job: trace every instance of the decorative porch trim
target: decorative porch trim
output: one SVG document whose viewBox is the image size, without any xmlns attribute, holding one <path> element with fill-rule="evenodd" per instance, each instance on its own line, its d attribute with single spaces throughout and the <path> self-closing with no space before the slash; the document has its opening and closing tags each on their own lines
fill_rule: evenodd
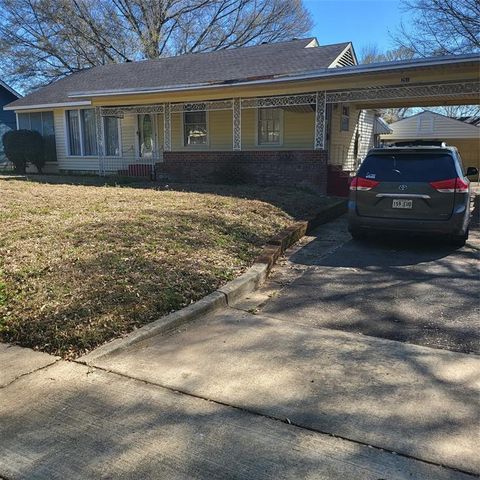
<svg viewBox="0 0 480 480">
<path fill-rule="evenodd" d="M 233 101 L 233 116 L 232 114 L 233 120 L 233 150 L 237 151 L 241 150 L 241 98 L 234 98 Z"/>
<path fill-rule="evenodd" d="M 276 96 L 256 98 L 245 98 L 241 100 L 241 109 L 252 108 L 257 108 L 280 107 L 316 104 L 316 96 L 313 94 L 306 94 L 283 96 Z"/>
<path fill-rule="evenodd" d="M 171 104 L 171 113 L 193 112 L 200 111 L 223 110 L 232 110 L 233 106 L 233 101 L 228 99 L 228 100 L 209 101 L 201 102 L 181 103 L 177 103 Z"/>
<path fill-rule="evenodd" d="M 326 92 L 317 92 L 315 99 L 315 127 L 314 150 L 323 150 L 325 146 L 325 134 L 326 112 Z"/>
<path fill-rule="evenodd" d="M 163 110 L 164 118 L 164 151 L 171 151 L 171 104 L 169 103 L 165 103 L 164 106 L 164 112 Z"/>
<path fill-rule="evenodd" d="M 164 112 L 164 104 L 153 104 L 151 105 L 122 106 L 108 107 L 100 107 L 101 116 L 109 116 L 114 117 L 123 118 L 125 114 L 159 114 Z"/>
<path fill-rule="evenodd" d="M 428 97 L 455 95 L 468 95 L 480 93 L 480 82 L 476 81 L 467 81 L 469 82 L 447 83 L 424 84 L 397 86 L 383 86 L 349 90 L 328 92 L 326 98 L 326 103 L 340 103 L 360 101 L 366 101 Z"/>
</svg>

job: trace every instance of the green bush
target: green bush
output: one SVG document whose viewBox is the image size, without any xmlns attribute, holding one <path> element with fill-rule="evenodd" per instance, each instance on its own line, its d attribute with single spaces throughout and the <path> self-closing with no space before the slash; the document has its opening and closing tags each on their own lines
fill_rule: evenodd
<svg viewBox="0 0 480 480">
<path fill-rule="evenodd" d="M 25 174 L 27 165 L 32 164 L 36 167 L 39 173 L 42 173 L 42 169 L 45 164 L 44 140 L 40 133 L 28 130 L 13 130 L 5 133 L 2 137 L 5 154 L 14 165 L 16 173 Z"/>
</svg>

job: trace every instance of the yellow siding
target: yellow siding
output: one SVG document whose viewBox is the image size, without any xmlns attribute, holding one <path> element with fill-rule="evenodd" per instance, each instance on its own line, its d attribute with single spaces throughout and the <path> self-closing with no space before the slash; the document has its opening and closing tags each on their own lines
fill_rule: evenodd
<svg viewBox="0 0 480 480">
<path fill-rule="evenodd" d="M 232 150 L 233 146 L 233 124 L 232 111 L 225 111 L 213 111 L 209 112 L 209 122 L 210 150 Z"/>
<path fill-rule="evenodd" d="M 284 112 L 284 148 L 295 149 L 313 149 L 314 143 L 314 136 L 315 116 L 314 112 L 293 112 L 288 110 Z"/>
<path fill-rule="evenodd" d="M 241 111 L 241 127 L 242 149 L 245 150 L 251 150 L 256 148 L 256 139 L 255 126 L 256 116 L 255 109 L 246 109 Z"/>
<path fill-rule="evenodd" d="M 336 108 L 332 107 L 330 138 L 330 144 L 329 163 L 341 166 L 345 170 L 355 170 L 366 155 L 369 149 L 373 147 L 373 135 L 374 115 L 374 111 L 359 110 L 350 105 L 350 118 L 348 131 L 341 131 L 341 124 L 342 106 L 340 103 Z M 358 153 L 355 157 L 355 142 L 358 131 L 359 137 Z"/>
</svg>

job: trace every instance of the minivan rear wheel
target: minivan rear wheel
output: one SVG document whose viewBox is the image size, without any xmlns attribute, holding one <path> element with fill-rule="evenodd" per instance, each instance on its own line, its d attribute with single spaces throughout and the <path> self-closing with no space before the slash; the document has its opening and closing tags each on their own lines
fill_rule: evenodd
<svg viewBox="0 0 480 480">
<path fill-rule="evenodd" d="M 451 236 L 450 241 L 451 245 L 458 247 L 462 247 L 465 246 L 466 242 L 468 239 L 469 233 L 469 232 L 468 228 L 465 234 L 459 235 L 453 235 Z"/>
</svg>

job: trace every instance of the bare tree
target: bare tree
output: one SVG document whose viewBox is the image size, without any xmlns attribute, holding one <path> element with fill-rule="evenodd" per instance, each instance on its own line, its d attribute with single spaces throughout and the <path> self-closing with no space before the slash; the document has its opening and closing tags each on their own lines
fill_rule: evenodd
<svg viewBox="0 0 480 480">
<path fill-rule="evenodd" d="M 365 47 L 361 50 L 360 59 L 360 64 L 366 64 L 390 61 L 407 60 L 412 58 L 415 56 L 415 52 L 408 48 L 403 46 L 383 52 L 376 44 L 370 44 Z"/>
<path fill-rule="evenodd" d="M 393 36 L 396 46 L 408 48 L 414 52 L 416 56 L 425 56 L 470 53 L 480 51 L 480 0 L 402 0 L 403 7 L 411 18 L 410 27 L 401 24 L 398 30 Z"/>
<path fill-rule="evenodd" d="M 360 55 L 360 63 L 367 64 L 390 61 L 407 60 L 413 58 L 415 53 L 405 47 L 401 47 L 383 52 L 381 50 L 376 44 L 372 44 L 363 48 Z M 411 114 L 411 109 L 407 107 L 403 107 L 399 108 L 386 108 L 380 109 L 380 113 L 383 119 L 388 123 L 393 123 Z"/>
<path fill-rule="evenodd" d="M 60 77 L 92 66 L 158 57 L 183 53 L 202 52 L 283 40 L 304 35 L 312 28 L 311 16 L 301 0 L 0 0 L 0 67 L 12 82 L 33 87 L 48 83 Z"/>
</svg>

